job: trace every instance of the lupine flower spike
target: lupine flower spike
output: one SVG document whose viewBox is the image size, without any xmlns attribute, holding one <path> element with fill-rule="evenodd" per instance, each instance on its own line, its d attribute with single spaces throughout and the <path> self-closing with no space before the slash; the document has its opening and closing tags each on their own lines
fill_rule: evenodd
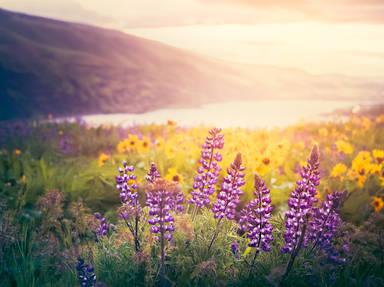
<svg viewBox="0 0 384 287">
<path fill-rule="evenodd" d="M 198 169 L 198 173 L 195 177 L 193 187 L 192 197 L 188 202 L 195 205 L 194 213 L 200 208 L 210 205 L 210 201 L 209 197 L 215 192 L 215 188 L 221 168 L 218 164 L 222 159 L 222 157 L 218 150 L 222 149 L 224 145 L 224 137 L 221 133 L 221 129 L 215 128 L 210 130 L 205 142 L 202 146 L 201 156 L 200 163 L 201 165 Z"/>
<path fill-rule="evenodd" d="M 152 184 L 148 185 L 146 195 L 147 193 L 147 204 L 149 208 L 149 212 L 150 218 L 147 222 L 151 225 L 150 232 L 156 235 L 156 239 L 160 241 L 161 249 L 161 264 L 160 271 L 161 285 L 163 285 L 165 278 L 165 249 L 166 241 L 172 241 L 174 229 L 174 218 L 172 214 L 173 211 L 179 209 L 177 206 L 183 203 L 176 200 L 176 195 L 181 191 L 176 183 L 170 183 L 162 179 L 158 179 Z"/>
<path fill-rule="evenodd" d="M 240 188 L 245 184 L 244 179 L 244 172 L 245 167 L 242 166 L 242 160 L 241 155 L 242 154 L 238 153 L 234 161 L 228 169 L 227 171 L 228 175 L 224 179 L 222 184 L 221 189 L 217 196 L 217 200 L 212 209 L 215 218 L 220 219 L 225 217 L 230 220 L 233 220 L 235 217 L 237 207 L 240 202 L 240 197 L 243 193 Z"/>
<path fill-rule="evenodd" d="M 89 264 L 85 264 L 85 263 L 84 259 L 80 258 L 78 258 L 78 262 L 76 266 L 76 270 L 77 270 L 80 287 L 91 287 L 95 286 L 96 282 L 96 276 L 94 272 L 94 268 Z"/>
<path fill-rule="evenodd" d="M 120 198 L 122 205 L 119 210 L 120 216 L 124 221 L 129 229 L 134 239 L 135 245 L 135 250 L 139 252 L 140 246 L 139 230 L 140 218 L 142 213 L 142 209 L 139 202 L 137 190 L 138 186 L 136 182 L 136 176 L 134 173 L 134 167 L 129 165 L 124 160 L 123 164 L 123 168 L 119 167 L 119 174 L 116 178 L 116 187 L 120 194 Z"/>
<path fill-rule="evenodd" d="M 99 225 L 96 229 L 96 234 L 98 238 L 100 238 L 108 235 L 108 234 L 110 230 L 110 225 L 104 217 L 99 213 L 95 213 L 94 215 L 97 220 L 99 221 Z"/>
<path fill-rule="evenodd" d="M 218 234 L 220 227 L 221 220 L 225 217 L 229 220 L 235 219 L 237 205 L 240 203 L 240 197 L 243 193 L 240 188 L 245 184 L 244 179 L 245 174 L 243 172 L 245 168 L 242 164 L 242 160 L 240 152 L 238 153 L 234 161 L 228 169 L 227 171 L 227 175 L 224 179 L 222 184 L 221 189 L 217 196 L 217 200 L 212 209 L 215 218 L 218 219 L 216 229 L 213 237 L 208 248 L 209 251 Z"/>
<path fill-rule="evenodd" d="M 285 244 L 281 251 L 284 253 L 292 253 L 284 276 L 285 278 L 289 272 L 298 253 L 304 242 L 308 223 L 308 219 L 312 210 L 313 204 L 317 201 L 316 196 L 316 188 L 319 184 L 320 180 L 319 173 L 319 153 L 317 145 L 315 145 L 312 150 L 310 156 L 307 161 L 307 165 L 302 169 L 301 174 L 302 179 L 298 181 L 295 190 L 291 192 L 288 204 L 289 209 L 285 215 L 285 222 L 286 228 L 284 236 Z"/>
<path fill-rule="evenodd" d="M 309 223 L 308 231 L 304 245 L 307 245 L 309 241 L 312 242 L 312 247 L 311 252 L 317 249 L 327 251 L 332 248 L 332 240 L 336 233 L 338 228 L 341 223 L 341 219 L 339 214 L 339 210 L 341 206 L 342 200 L 345 194 L 344 192 L 337 192 L 337 191 L 328 194 L 320 207 L 314 208 L 311 219 Z"/>
<path fill-rule="evenodd" d="M 237 260 L 239 260 L 240 259 L 239 244 L 237 241 L 233 241 L 231 244 L 231 249 L 232 253 Z"/>
<path fill-rule="evenodd" d="M 137 206 L 138 204 L 138 195 L 136 191 L 138 187 L 136 183 L 136 177 L 134 173 L 133 174 L 134 168 L 133 166 L 128 166 L 126 161 L 124 161 L 123 164 L 123 168 L 120 167 L 118 168 L 119 174 L 116 178 L 116 187 L 117 189 L 120 193 L 120 199 L 123 204 L 127 204 L 133 206 Z"/>
<path fill-rule="evenodd" d="M 265 183 L 257 173 L 255 176 L 254 189 L 255 187 L 254 193 L 255 199 L 248 203 L 245 208 L 241 212 L 241 216 L 239 222 L 241 229 L 246 232 L 249 240 L 248 246 L 256 249 L 251 268 L 252 269 L 257 256 L 261 250 L 268 253 L 271 249 L 270 245 L 273 239 L 272 232 L 273 227 L 269 221 L 271 217 L 272 209 L 270 191 L 265 184 Z"/>
<path fill-rule="evenodd" d="M 147 206 L 150 208 L 149 211 L 150 218 L 148 222 L 152 225 L 150 229 L 151 233 L 155 234 L 159 234 L 163 235 L 166 240 L 171 240 L 174 229 L 174 220 L 171 212 L 175 210 L 175 206 L 182 204 L 180 202 L 176 202 L 175 198 L 175 194 L 179 192 L 178 186 L 174 183 L 170 183 L 162 179 L 157 179 L 155 183 L 148 186 L 146 194 L 147 194 Z M 161 240 L 157 236 L 156 239 Z"/>
<path fill-rule="evenodd" d="M 179 191 L 173 194 L 174 198 L 172 209 L 173 210 L 178 213 L 183 212 L 184 210 L 183 204 L 184 200 L 184 194 L 180 188 Z M 159 172 L 155 163 L 151 163 L 151 166 L 149 171 L 146 177 L 147 182 L 151 184 L 154 184 L 157 180 L 161 178 L 161 176 Z"/>
<path fill-rule="evenodd" d="M 146 177 L 147 182 L 152 183 L 153 183 L 158 179 L 161 177 L 159 172 L 155 163 L 151 163 L 151 166 L 149 171 Z"/>
</svg>

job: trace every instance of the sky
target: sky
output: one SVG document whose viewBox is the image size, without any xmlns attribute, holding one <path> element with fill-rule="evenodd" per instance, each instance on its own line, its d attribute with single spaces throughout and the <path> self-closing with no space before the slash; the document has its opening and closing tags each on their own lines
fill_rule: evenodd
<svg viewBox="0 0 384 287">
<path fill-rule="evenodd" d="M 298 69 L 315 74 L 338 74 L 381 79 L 384 75 L 384 0 L 197 0 L 107 0 L 0 0 L 0 7 L 12 10 L 59 19 L 86 23 L 120 30 L 132 34 L 155 40 L 227 61 Z"/>
</svg>

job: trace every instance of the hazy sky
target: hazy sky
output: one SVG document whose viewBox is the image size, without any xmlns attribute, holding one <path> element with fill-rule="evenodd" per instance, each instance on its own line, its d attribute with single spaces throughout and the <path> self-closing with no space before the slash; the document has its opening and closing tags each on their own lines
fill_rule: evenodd
<svg viewBox="0 0 384 287">
<path fill-rule="evenodd" d="M 134 34 L 230 61 L 296 68 L 318 74 L 341 74 L 383 78 L 384 74 L 384 0 L 229 0 L 91 0 L 0 0 L 0 7 L 45 16 L 115 28 Z"/>
</svg>

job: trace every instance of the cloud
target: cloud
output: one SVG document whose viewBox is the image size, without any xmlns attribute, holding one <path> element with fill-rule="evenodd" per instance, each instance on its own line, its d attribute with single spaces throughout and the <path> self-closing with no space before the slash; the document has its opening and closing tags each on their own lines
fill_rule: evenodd
<svg viewBox="0 0 384 287">
<path fill-rule="evenodd" d="M 383 60 L 384 62 L 384 52 L 370 51 L 352 50 L 344 50 L 346 51 L 341 51 L 338 53 L 346 55 L 347 54 L 349 55 L 361 57 L 372 58 L 376 60 Z"/>
<path fill-rule="evenodd" d="M 305 0 L 201 0 L 202 2 L 211 3 L 228 3 L 241 5 L 245 5 L 254 6 L 260 8 L 268 8 L 275 7 L 273 8 L 295 9 L 299 6 L 305 6 L 307 5 L 309 1 Z"/>
<path fill-rule="evenodd" d="M 314 0 L 229 0 L 199 0 L 207 4 L 226 5 L 236 6 L 239 10 L 241 7 L 252 8 L 257 11 L 269 12 L 271 16 L 277 10 L 287 12 L 286 19 L 306 20 L 323 21 L 341 21 L 380 23 L 384 23 L 384 1 L 380 0 L 342 0 L 336 1 Z"/>
<path fill-rule="evenodd" d="M 0 4 L 4 8 L 16 11 L 39 16 L 69 21 L 82 22 L 80 23 L 98 24 L 106 26 L 113 25 L 114 19 L 105 14 L 95 12 L 83 6 L 77 0 L 36 0 L 32 1 L 16 0 L 2 0 Z"/>
<path fill-rule="evenodd" d="M 161 3 L 151 0 L 106 0 L 0 0 L 3 7 L 9 9 L 37 15 L 110 27 L 119 29 L 168 27 L 196 25 L 246 24 L 251 25 L 263 23 L 278 23 L 314 21 L 321 22 L 349 22 L 384 23 L 384 0 L 341 0 L 335 1 L 327 0 L 182 0 L 162 0 Z"/>
</svg>

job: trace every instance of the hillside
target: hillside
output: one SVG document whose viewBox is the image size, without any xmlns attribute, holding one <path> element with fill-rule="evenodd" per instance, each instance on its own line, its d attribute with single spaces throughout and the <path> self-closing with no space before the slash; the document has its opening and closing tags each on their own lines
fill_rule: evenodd
<svg viewBox="0 0 384 287">
<path fill-rule="evenodd" d="M 128 112 L 138 113 L 164 107 L 194 105 L 233 99 L 282 98 L 306 98 L 314 96 L 318 98 L 353 98 L 363 96 L 372 99 L 381 97 L 384 85 L 380 81 L 332 76 L 313 76 L 300 71 L 258 66 L 242 66 L 213 60 L 159 43 L 129 35 L 121 32 L 84 25 L 59 21 L 12 12 L 0 9 L 0 120 L 41 116 L 51 113 L 57 116 L 81 114 Z"/>
</svg>

